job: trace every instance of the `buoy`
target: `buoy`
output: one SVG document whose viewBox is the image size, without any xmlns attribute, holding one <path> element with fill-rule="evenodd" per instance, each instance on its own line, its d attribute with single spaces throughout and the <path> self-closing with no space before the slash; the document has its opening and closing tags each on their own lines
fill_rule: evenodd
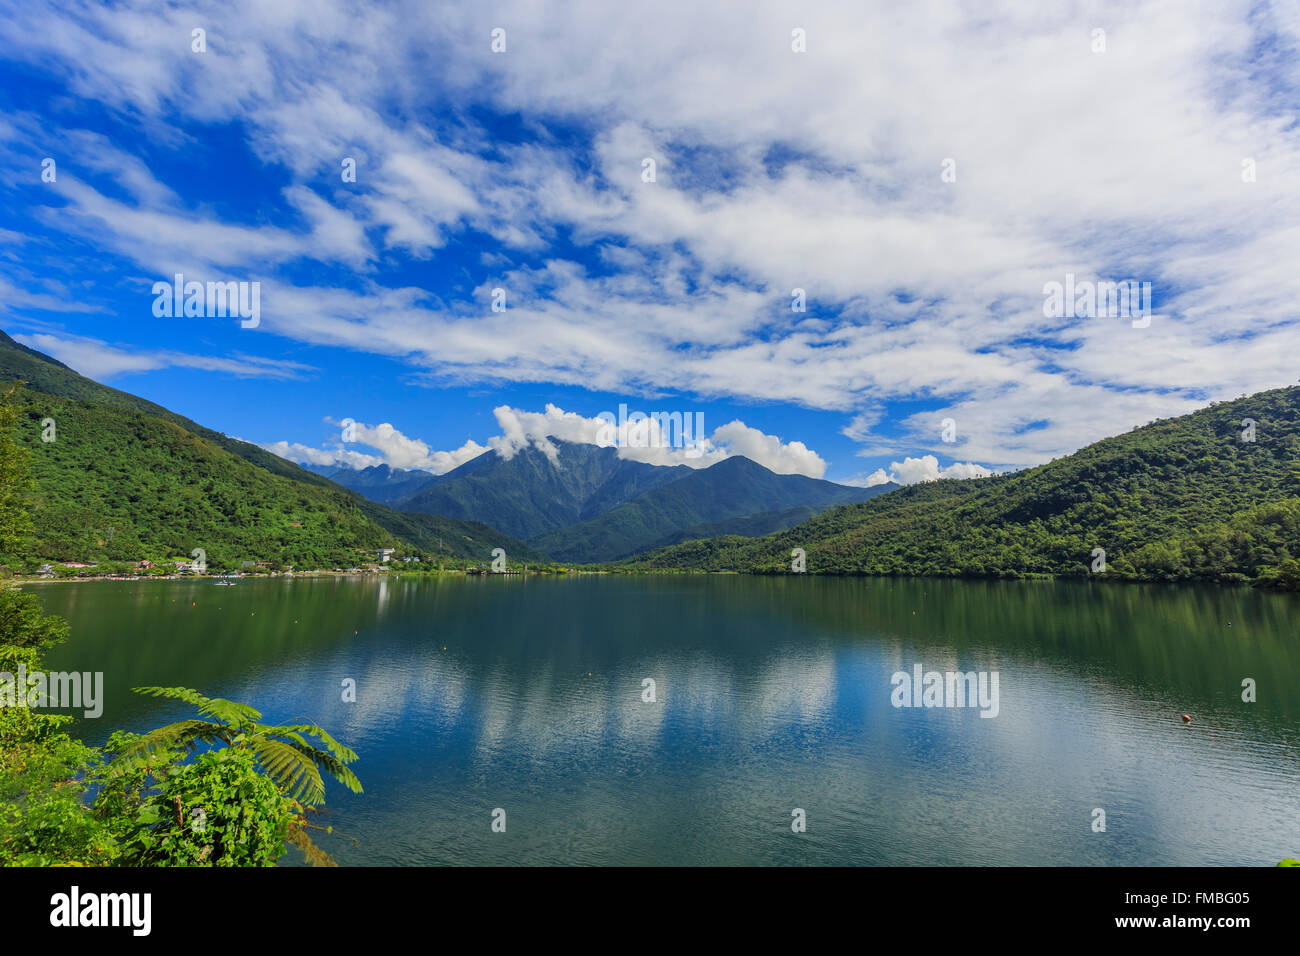
<svg viewBox="0 0 1300 956">
<path fill-rule="evenodd" d="M 1182 714 L 1182 719 L 1184 723 L 1190 723 L 1192 719 L 1190 715 L 1186 714 Z"/>
</svg>

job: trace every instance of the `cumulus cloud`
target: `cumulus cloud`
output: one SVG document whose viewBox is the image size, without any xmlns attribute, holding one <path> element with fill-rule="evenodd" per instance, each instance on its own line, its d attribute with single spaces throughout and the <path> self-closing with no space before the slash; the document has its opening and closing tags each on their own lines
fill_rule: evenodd
<svg viewBox="0 0 1300 956">
<path fill-rule="evenodd" d="M 484 453 L 488 448 L 471 440 L 466 441 L 460 448 L 447 451 L 437 451 L 420 439 L 408 437 L 390 423 L 383 423 L 372 426 L 349 418 L 338 422 L 328 419 L 329 423 L 340 425 L 340 440 L 369 447 L 378 452 L 378 460 L 392 467 L 407 470 L 423 470 L 438 474 L 443 474 Z"/>
<path fill-rule="evenodd" d="M 1223 398 L 1294 382 L 1300 245 L 1300 126 L 1295 125 L 1295 6 L 1248 0 L 1134 0 L 1113 9 L 1104 55 L 1091 51 L 1091 24 L 1082 6 L 941 0 L 874 11 L 832 0 L 806 12 L 807 54 L 790 52 L 790 4 L 773 0 L 720 6 L 669 0 L 644 8 L 582 0 L 537 14 L 531 0 L 502 0 L 495 15 L 512 27 L 509 57 L 489 53 L 479 4 L 396 2 L 359 19 L 347 3 L 250 5 L 220 23 L 203 58 L 188 52 L 189 13 L 145 0 L 111 6 L 16 5 L 0 23 L 0 43 L 107 117 L 128 115 L 158 148 L 178 151 L 197 124 L 229 124 L 258 159 L 289 176 L 277 208 L 255 218 L 219 214 L 234 203 L 183 201 L 132 156 L 104 154 L 104 137 L 56 127 L 63 116 L 0 120 L 15 168 L 32 169 L 50 141 L 69 159 L 34 216 L 49 227 L 159 273 L 223 269 L 263 281 L 268 335 L 400 358 L 437 381 L 548 383 L 651 394 L 670 390 L 847 411 L 925 398 L 950 408 L 962 426 L 961 456 L 998 464 L 1037 464 L 1110 433 Z M 1146 330 L 1104 320 L 1044 321 L 1041 289 L 1071 272 L 1081 277 L 1155 281 L 1158 314 Z M 492 284 L 473 274 L 463 289 L 394 287 L 379 261 L 429 258 L 469 235 L 491 239 Z M 448 100 L 465 104 L 465 115 L 522 117 L 524 134 L 505 138 L 445 111 Z M 361 174 L 349 189 L 327 193 L 341 156 L 356 156 Z M 510 290 L 510 311 L 486 315 L 483 295 L 496 283 Z M 875 441 L 870 411 L 844 430 L 857 441 Z M 808 314 L 789 312 L 793 287 L 807 291 Z M 658 159 L 656 184 L 639 180 L 644 156 Z M 1253 182 L 1241 177 L 1244 156 L 1259 166 Z M 590 53 L 575 72 L 572 50 Z M 69 258 L 70 283 L 85 276 Z M 956 180 L 939 178 L 950 157 Z"/>
<path fill-rule="evenodd" d="M 735 454 L 746 457 L 780 474 L 800 474 L 820 479 L 828 464 L 801 441 L 784 442 L 736 419 L 704 435 L 699 428 L 700 420 L 694 412 L 640 413 L 624 408 L 588 417 L 547 404 L 543 412 L 532 412 L 502 405 L 493 410 L 501 433 L 481 444 L 471 439 L 452 451 L 437 451 L 422 440 L 406 436 L 388 422 L 374 426 L 348 419 L 326 421 L 340 427 L 340 439 L 330 447 L 320 448 L 282 441 L 261 445 L 267 450 L 300 463 L 344 465 L 357 468 L 383 463 L 395 468 L 418 469 L 441 475 L 490 450 L 508 459 L 530 445 L 558 463 L 558 449 L 552 440 L 617 448 L 620 457 L 657 465 L 686 465 L 696 468 L 707 467 Z M 372 448 L 377 454 L 371 456 L 343 447 L 342 441 Z"/>
<path fill-rule="evenodd" d="M 967 478 L 986 477 L 993 474 L 991 470 L 972 462 L 956 463 L 941 468 L 935 455 L 925 455 L 918 458 L 907 457 L 901 462 L 891 462 L 888 480 L 904 485 L 947 478 L 963 479 Z"/>
<path fill-rule="evenodd" d="M 894 478 L 882 468 L 875 471 L 863 478 L 857 478 L 851 479 L 845 482 L 846 484 L 855 485 L 863 487 L 873 487 L 894 481 Z"/>
<path fill-rule="evenodd" d="M 845 480 L 844 484 L 865 487 L 873 487 L 889 483 L 907 485 L 941 479 L 962 479 L 986 477 L 996 473 L 992 470 L 972 462 L 957 462 L 941 467 L 935 455 L 925 455 L 920 457 L 906 457 L 901 461 L 891 462 L 888 470 L 880 468 L 867 475 L 861 475 Z"/>
<path fill-rule="evenodd" d="M 768 435 L 737 420 L 733 421 L 714 430 L 712 441 L 725 447 L 730 455 L 741 455 L 757 462 L 779 474 L 799 474 L 821 479 L 828 465 L 818 454 L 798 440 L 783 444 L 777 436 Z"/>
<path fill-rule="evenodd" d="M 281 457 L 299 464 L 323 466 L 339 466 L 360 469 L 385 463 L 382 458 L 342 448 L 315 448 L 304 444 L 279 441 L 270 443 L 265 443 L 259 446 Z"/>
</svg>

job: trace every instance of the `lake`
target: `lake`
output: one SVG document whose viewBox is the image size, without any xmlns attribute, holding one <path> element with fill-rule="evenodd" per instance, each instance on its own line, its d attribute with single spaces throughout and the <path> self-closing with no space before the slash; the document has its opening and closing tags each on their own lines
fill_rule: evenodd
<svg viewBox="0 0 1300 956">
<path fill-rule="evenodd" d="M 251 580 L 227 589 L 204 582 L 95 582 L 30 586 L 47 608 L 72 622 L 71 640 L 47 653 L 47 669 L 104 672 L 103 717 L 80 721 L 73 731 L 98 744 L 117 726 L 139 731 L 191 714 L 189 708 L 134 695 L 132 685 L 179 685 L 253 704 L 271 721 L 314 720 L 359 753 L 360 796 L 331 783 L 320 843 L 344 865 L 569 864 L 1269 865 L 1300 852 L 1300 643 L 1294 631 L 1298 598 L 1249 590 L 1076 583 L 718 576 L 582 576 L 386 579 L 375 577 Z M 982 673 L 986 706 L 897 706 L 918 664 L 922 671 Z M 964 684 L 933 688 L 948 703 Z M 342 700 L 346 679 L 356 680 L 356 702 Z M 505 810 L 505 833 L 492 831 L 495 809 Z M 1255 681 L 1256 702 L 1242 701 L 1246 678 Z"/>
</svg>

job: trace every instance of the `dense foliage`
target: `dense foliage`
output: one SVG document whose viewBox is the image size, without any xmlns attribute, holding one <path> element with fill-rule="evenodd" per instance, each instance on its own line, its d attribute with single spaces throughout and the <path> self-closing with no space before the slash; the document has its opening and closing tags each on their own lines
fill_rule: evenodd
<svg viewBox="0 0 1300 956">
<path fill-rule="evenodd" d="M 28 451 L 37 485 L 34 522 L 20 542 L 0 540 L 0 557 L 27 567 L 45 561 L 122 562 L 123 571 L 140 560 L 190 559 L 194 548 L 204 548 L 209 566 L 219 571 L 252 560 L 302 568 L 348 567 L 373 558 L 378 547 L 448 561 L 487 561 L 498 546 L 520 560 L 539 559 L 537 552 L 485 525 L 435 516 L 404 514 L 375 502 L 251 444 L 214 432 L 148 401 L 88 380 L 55 360 L 18 344 L 0 331 L 0 383 L 26 382 L 16 394 L 19 439 Z M 9 476 L 0 473 L 0 511 L 19 489 Z"/>
<path fill-rule="evenodd" d="M 323 771 L 357 793 L 361 784 L 346 766 L 356 756 L 313 725 L 262 726 L 259 713 L 244 705 L 205 697 L 183 688 L 152 688 L 143 690 L 192 702 L 215 720 L 187 720 L 140 735 L 116 731 L 102 751 L 71 738 L 63 729 L 73 718 L 26 706 L 0 706 L 0 865 L 273 865 L 286 853 L 286 843 L 299 847 L 312 863 L 334 863 L 308 837 L 310 806 L 324 801 Z M 42 670 L 41 651 L 65 633 L 61 621 L 28 613 L 34 600 L 11 587 L 0 589 L 0 673 L 16 674 L 22 665 L 30 673 Z M 318 748 L 307 742 L 310 735 L 325 744 Z M 23 613 L 11 613 L 14 604 L 22 605 Z"/>
<path fill-rule="evenodd" d="M 73 718 L 27 707 L 0 705 L 0 865 L 46 865 L 71 862 L 88 865 L 108 864 L 117 859 L 117 844 L 109 824 L 92 813 L 86 805 L 86 774 L 97 762 L 98 752 L 67 735 L 62 729 Z M 41 638 L 62 630 L 47 620 L 36 619 L 37 629 L 26 626 L 33 621 L 29 613 L 9 613 L 12 604 L 32 605 L 31 597 L 0 586 L 0 673 L 17 674 L 21 665 L 29 672 L 40 670 L 40 650 L 52 642 Z"/>
<path fill-rule="evenodd" d="M 72 738 L 63 729 L 73 718 L 19 702 L 28 692 L 13 676 L 42 672 L 42 651 L 67 637 L 65 622 L 43 614 L 33 596 L 0 584 L 0 672 L 8 689 L 0 701 L 0 865 L 272 865 L 284 854 L 286 842 L 302 848 L 311 863 L 332 863 L 307 837 L 309 807 L 324 800 L 322 771 L 357 793 L 361 786 L 347 766 L 357 756 L 313 724 L 265 725 L 252 707 L 202 696 L 186 688 L 142 688 L 143 692 L 194 703 L 203 719 L 185 720 L 140 736 L 116 732 L 102 752 Z M 0 474 L 13 483 L 0 503 L 0 540 L 12 540 L 25 532 L 26 455 L 11 439 L 11 429 L 0 427 Z M 0 400 L 0 426 L 15 419 L 13 405 Z M 177 441 L 202 441 L 178 429 Z"/>
<path fill-rule="evenodd" d="M 1300 387 L 1265 392 L 1138 428 L 1040 467 L 986 479 L 937 481 L 896 490 L 865 503 L 833 509 L 797 527 L 760 539 L 721 537 L 671 546 L 629 563 L 628 567 L 790 573 L 793 548 L 805 549 L 808 573 L 1021 577 L 1043 575 L 1093 577 L 1094 549 L 1105 550 L 1106 577 L 1150 580 L 1244 582 L 1294 590 L 1300 577 Z M 1256 422 L 1254 441 L 1244 440 L 1243 419 Z"/>
<path fill-rule="evenodd" d="M 323 487 L 301 484 L 261 469 L 168 421 L 153 416 L 22 391 L 18 433 L 26 446 L 37 488 L 32 508 L 32 530 L 20 552 L 35 559 L 84 561 L 189 558 L 194 549 L 204 549 L 208 565 L 215 569 L 237 568 L 246 560 L 271 560 L 298 567 L 352 566 L 365 554 L 371 561 L 377 548 L 396 545 L 396 538 L 364 516 L 349 496 Z M 42 441 L 42 420 L 56 422 L 55 441 Z"/>
<path fill-rule="evenodd" d="M 269 778 L 258 772 L 252 751 L 244 749 L 223 749 L 200 753 L 189 764 L 158 759 L 128 775 L 120 773 L 104 781 L 93 805 L 94 816 L 113 822 L 118 864 L 141 866 L 272 866 L 284 854 L 286 837 L 294 819 L 295 802 L 283 795 Z M 109 752 L 130 747 L 137 737 L 118 731 L 106 746 Z"/>
</svg>

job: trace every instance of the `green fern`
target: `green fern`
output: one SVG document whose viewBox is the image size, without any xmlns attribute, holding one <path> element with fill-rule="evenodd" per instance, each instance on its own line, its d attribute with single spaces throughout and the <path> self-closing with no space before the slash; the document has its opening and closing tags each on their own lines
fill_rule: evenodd
<svg viewBox="0 0 1300 956">
<path fill-rule="evenodd" d="M 108 768 L 110 774 L 121 775 L 137 770 L 157 756 L 192 751 L 200 746 L 218 744 L 252 750 L 261 769 L 288 795 L 302 804 L 320 804 L 325 798 L 325 786 L 321 770 L 355 793 L 363 792 L 360 781 L 347 765 L 358 758 L 355 752 L 339 743 L 325 730 L 312 723 L 273 725 L 260 723 L 261 713 L 250 706 L 220 698 L 210 698 L 184 687 L 139 687 L 132 690 L 149 696 L 183 701 L 195 707 L 201 716 L 212 720 L 188 719 L 149 731 L 119 753 Z M 308 741 L 314 737 L 320 747 Z"/>
</svg>

